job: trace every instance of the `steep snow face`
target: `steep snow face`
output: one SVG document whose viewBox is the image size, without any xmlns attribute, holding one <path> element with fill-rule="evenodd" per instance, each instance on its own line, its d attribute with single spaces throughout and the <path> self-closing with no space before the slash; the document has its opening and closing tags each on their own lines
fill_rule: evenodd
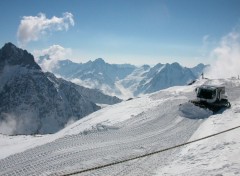
<svg viewBox="0 0 240 176">
<path fill-rule="evenodd" d="M 94 61 L 90 61 L 86 63 L 82 63 L 78 64 L 71 61 L 67 60 L 60 61 L 53 71 L 53 73 L 62 76 L 62 77 L 82 86 L 101 90 L 104 93 L 113 96 L 117 96 L 122 98 L 127 99 L 131 97 L 135 97 L 141 94 L 151 93 L 166 88 L 173 86 L 180 85 L 185 85 L 199 77 L 203 71 L 206 66 L 202 64 L 192 68 L 181 67 L 178 63 L 168 64 L 158 64 L 151 68 L 151 67 L 147 65 L 143 65 L 142 67 L 136 67 L 132 65 L 126 64 L 119 65 L 115 64 L 110 64 L 106 63 L 103 59 L 97 59 Z"/>
<path fill-rule="evenodd" d="M 1 62 L 0 77 L 0 133 L 9 134 L 34 134 L 38 133 L 42 134 L 49 133 L 53 133 L 61 129 L 71 120 L 77 120 L 99 109 L 99 107 L 81 95 L 73 86 L 63 83 L 59 84 L 46 75 L 34 61 L 33 56 L 26 51 L 21 50 L 12 44 L 8 43 L 0 50 L 0 64 Z"/>
</svg>

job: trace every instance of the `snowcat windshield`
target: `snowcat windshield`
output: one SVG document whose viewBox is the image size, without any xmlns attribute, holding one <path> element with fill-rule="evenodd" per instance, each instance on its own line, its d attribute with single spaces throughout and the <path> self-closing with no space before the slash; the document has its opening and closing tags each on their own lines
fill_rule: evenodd
<svg viewBox="0 0 240 176">
<path fill-rule="evenodd" d="M 211 99 L 213 99 L 214 98 L 216 94 L 216 90 L 210 89 L 205 89 L 199 88 L 197 95 L 198 98 Z"/>
</svg>

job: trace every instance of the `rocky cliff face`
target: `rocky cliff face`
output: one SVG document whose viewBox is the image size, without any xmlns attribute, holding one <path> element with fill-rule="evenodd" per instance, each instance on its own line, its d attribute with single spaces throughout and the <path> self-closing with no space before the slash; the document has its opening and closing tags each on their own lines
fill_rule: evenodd
<svg viewBox="0 0 240 176">
<path fill-rule="evenodd" d="M 26 51 L 18 48 L 11 43 L 7 43 L 0 51 L 0 129 L 0 133 L 15 134 L 40 134 L 53 133 L 63 128 L 68 123 L 71 121 L 77 120 L 99 109 L 99 107 L 84 96 L 71 84 L 68 84 L 63 82 L 60 84 L 53 80 L 52 77 L 43 72 L 39 66 L 35 62 L 33 56 Z"/>
</svg>

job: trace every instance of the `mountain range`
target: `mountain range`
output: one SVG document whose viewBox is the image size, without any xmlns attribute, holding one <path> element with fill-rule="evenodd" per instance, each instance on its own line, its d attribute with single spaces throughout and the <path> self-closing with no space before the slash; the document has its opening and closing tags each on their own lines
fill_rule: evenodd
<svg viewBox="0 0 240 176">
<path fill-rule="evenodd" d="M 148 65 L 144 65 L 140 67 L 135 66 L 130 64 L 112 64 L 106 63 L 103 59 L 99 58 L 95 60 L 84 63 L 76 63 L 69 60 L 60 60 L 57 64 L 51 71 L 55 74 L 63 78 L 85 87 L 102 90 L 101 91 L 105 94 L 119 97 L 125 99 L 138 96 L 142 94 L 151 93 L 173 86 L 185 85 L 197 79 L 202 74 L 204 70 L 209 65 L 199 64 L 192 68 L 183 67 L 178 63 L 167 64 L 163 64 L 159 63 L 152 67 Z M 45 58 L 49 59 L 48 56 L 43 56 L 37 61 L 41 67 L 41 62 L 43 62 Z"/>
<path fill-rule="evenodd" d="M 45 56 L 38 59 L 38 63 L 36 63 L 33 56 L 25 50 L 18 48 L 11 43 L 6 43 L 0 51 L 0 133 L 9 134 L 38 134 L 55 133 L 69 124 L 91 113 L 100 109 L 99 104 L 114 104 L 123 101 L 115 96 L 128 99 L 127 98 L 135 97 L 143 94 L 155 92 L 162 89 L 178 85 L 185 85 L 196 79 L 203 71 L 206 65 L 200 64 L 195 67 L 191 68 L 184 67 L 177 63 L 167 64 L 158 64 L 152 67 L 148 65 L 144 65 L 140 67 L 128 64 L 111 64 L 107 63 L 101 58 L 85 63 L 75 63 L 69 60 L 65 60 L 59 61 L 52 71 L 54 73 L 45 72 L 41 69 L 42 63 L 47 59 L 52 59 Z M 58 79 L 55 75 L 62 77 Z"/>
</svg>

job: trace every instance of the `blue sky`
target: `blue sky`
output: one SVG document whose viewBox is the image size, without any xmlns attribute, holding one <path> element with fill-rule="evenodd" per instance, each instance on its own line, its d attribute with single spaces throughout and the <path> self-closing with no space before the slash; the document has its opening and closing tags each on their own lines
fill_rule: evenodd
<svg viewBox="0 0 240 176">
<path fill-rule="evenodd" d="M 16 1 L 10 0 L 0 0 L 0 7 L 1 14 L 0 19 L 0 45 L 2 46 L 7 42 L 11 42 L 31 52 L 38 51 L 49 48 L 53 45 L 59 45 L 72 51 L 64 56 L 79 62 L 85 62 L 91 59 L 102 58 L 106 61 L 112 63 L 129 63 L 139 65 L 143 64 L 170 63 L 175 61 L 187 66 L 191 66 L 200 62 L 209 63 L 208 55 L 218 44 L 222 37 L 226 35 L 240 24 L 240 0 L 70 0 L 51 0 L 47 1 L 33 0 L 20 0 Z M 39 13 L 45 14 L 45 19 L 52 19 L 54 16 L 60 19 L 64 19 L 67 27 L 62 24 L 51 23 L 50 27 L 43 28 L 37 37 L 28 38 L 27 42 L 21 42 L 18 36 L 21 21 L 24 17 L 39 17 Z M 31 36 L 27 28 L 23 28 L 25 31 L 23 37 Z M 72 15 L 73 25 L 70 21 L 70 17 L 63 16 L 66 12 Z"/>
</svg>

